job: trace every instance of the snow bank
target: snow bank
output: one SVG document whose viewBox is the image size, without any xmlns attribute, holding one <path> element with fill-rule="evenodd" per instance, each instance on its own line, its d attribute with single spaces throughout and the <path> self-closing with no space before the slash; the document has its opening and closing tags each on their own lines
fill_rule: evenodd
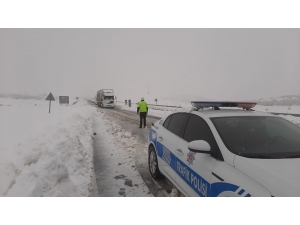
<svg viewBox="0 0 300 225">
<path fill-rule="evenodd" d="M 49 102 L 42 100 L 28 100 L 0 98 L 0 122 L 1 126 L 0 133 L 0 196 L 89 196 L 92 189 L 92 182 L 91 177 L 93 173 L 93 169 L 92 154 L 93 150 L 92 143 L 92 117 L 95 110 L 91 107 L 86 107 L 87 102 L 79 102 L 73 106 L 59 105 L 57 101 L 52 101 L 51 106 L 51 113 L 49 113 Z"/>
</svg>

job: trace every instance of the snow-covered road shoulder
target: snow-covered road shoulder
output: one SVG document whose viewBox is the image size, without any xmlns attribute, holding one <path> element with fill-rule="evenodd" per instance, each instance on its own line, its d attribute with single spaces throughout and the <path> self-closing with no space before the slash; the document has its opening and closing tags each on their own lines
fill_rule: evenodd
<svg viewBox="0 0 300 225">
<path fill-rule="evenodd" d="M 90 196 L 92 189 L 93 161 L 92 128 L 92 118 L 95 112 L 95 108 L 87 107 L 87 103 L 83 100 L 72 106 L 59 105 L 58 102 L 52 102 L 51 113 L 48 113 L 48 101 L 12 99 L 1 98 L 0 122 L 1 126 L 0 135 L 0 143 L 1 147 L 0 154 L 0 196 Z"/>
<path fill-rule="evenodd" d="M 150 192 L 139 173 L 136 167 L 135 162 L 136 151 L 144 151 L 144 157 L 147 157 L 147 147 L 143 144 L 139 143 L 137 138 L 117 124 L 107 115 L 107 112 L 102 112 L 99 108 L 97 117 L 94 118 L 94 129 L 95 133 L 94 148 L 94 163 L 96 176 L 98 187 L 99 196 L 104 197 L 116 197 L 120 196 L 127 197 L 150 197 L 154 196 Z"/>
</svg>

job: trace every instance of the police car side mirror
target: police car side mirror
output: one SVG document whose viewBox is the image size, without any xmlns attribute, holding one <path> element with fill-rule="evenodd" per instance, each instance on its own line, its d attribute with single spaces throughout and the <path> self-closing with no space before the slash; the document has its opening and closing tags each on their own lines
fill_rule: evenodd
<svg viewBox="0 0 300 225">
<path fill-rule="evenodd" d="M 190 142 L 188 145 L 188 149 L 193 152 L 199 153 L 203 153 L 210 154 L 211 147 L 210 147 L 209 143 L 203 140 L 197 140 Z"/>
</svg>

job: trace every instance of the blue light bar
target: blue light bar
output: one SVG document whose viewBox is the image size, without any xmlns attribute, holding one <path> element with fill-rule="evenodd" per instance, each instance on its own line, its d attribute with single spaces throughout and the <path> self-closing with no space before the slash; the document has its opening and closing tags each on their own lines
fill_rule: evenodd
<svg viewBox="0 0 300 225">
<path fill-rule="evenodd" d="M 253 108 L 257 103 L 251 102 L 223 102 L 205 101 L 192 101 L 191 103 L 193 107 L 199 108 L 210 107 L 237 107 L 247 109 Z"/>
</svg>

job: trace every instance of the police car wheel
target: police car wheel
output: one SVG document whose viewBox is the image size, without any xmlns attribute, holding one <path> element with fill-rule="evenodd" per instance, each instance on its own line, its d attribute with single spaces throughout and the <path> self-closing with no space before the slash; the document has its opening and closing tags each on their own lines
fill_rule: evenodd
<svg viewBox="0 0 300 225">
<path fill-rule="evenodd" d="M 150 175 L 155 179 L 157 179 L 161 177 L 161 174 L 158 167 L 157 156 L 155 150 L 153 146 L 150 146 L 149 149 L 148 163 L 149 167 Z"/>
</svg>

